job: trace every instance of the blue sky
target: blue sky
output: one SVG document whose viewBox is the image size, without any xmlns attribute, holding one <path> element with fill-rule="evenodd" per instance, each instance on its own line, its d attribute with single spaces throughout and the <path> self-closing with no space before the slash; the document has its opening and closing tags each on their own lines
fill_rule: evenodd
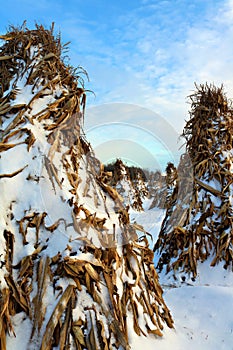
<svg viewBox="0 0 233 350">
<path fill-rule="evenodd" d="M 224 84 L 228 97 L 233 96 L 233 84 L 232 80 L 233 62 L 233 0 L 171 0 L 167 1 L 139 0 L 116 1 L 72 0 L 63 1 L 59 0 L 42 0 L 35 2 L 24 0 L 14 1 L 2 1 L 0 31 L 4 33 L 9 24 L 19 25 L 26 19 L 29 28 L 33 28 L 35 21 L 48 27 L 54 21 L 56 30 L 61 31 L 63 42 L 71 41 L 69 53 L 71 64 L 75 66 L 81 65 L 89 72 L 90 81 L 85 87 L 94 91 L 96 95 L 88 94 L 88 108 L 103 106 L 103 110 L 108 109 L 108 104 L 114 104 L 119 103 L 120 110 L 116 109 L 107 115 L 109 123 L 114 122 L 125 121 L 118 115 L 122 112 L 122 103 L 139 106 L 159 115 L 164 119 L 164 130 L 155 130 L 152 126 L 153 117 L 144 117 L 144 128 L 160 136 L 165 133 L 167 122 L 174 130 L 174 136 L 180 134 L 184 125 L 184 120 L 188 118 L 188 106 L 186 97 L 194 90 L 194 82 Z M 89 119 L 87 109 L 86 122 L 86 130 L 92 130 L 90 137 L 95 140 L 93 129 L 97 123 L 101 123 L 99 117 L 95 121 L 95 113 Z M 139 117 L 131 114 L 131 121 L 127 115 L 125 119 L 135 125 L 135 120 Z"/>
</svg>

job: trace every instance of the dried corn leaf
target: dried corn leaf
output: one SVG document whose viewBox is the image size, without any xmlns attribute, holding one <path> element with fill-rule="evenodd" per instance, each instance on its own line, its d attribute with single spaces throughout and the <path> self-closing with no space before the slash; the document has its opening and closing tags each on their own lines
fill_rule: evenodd
<svg viewBox="0 0 233 350">
<path fill-rule="evenodd" d="M 163 334 L 160 329 L 151 329 L 153 330 L 149 329 L 148 332 L 148 333 L 161 337 L 163 336 Z"/>
<path fill-rule="evenodd" d="M 4 152 L 18 145 L 20 145 L 24 143 L 25 142 L 21 142 L 16 144 L 8 144 L 0 142 L 0 152 Z"/>
<path fill-rule="evenodd" d="M 105 334 L 106 334 L 103 322 L 101 320 L 97 320 L 97 322 L 96 323 L 99 336 L 101 350 L 107 350 L 109 349 L 108 344 L 108 342 Z"/>
<path fill-rule="evenodd" d="M 91 278 L 97 282 L 100 280 L 99 274 L 98 274 L 90 263 L 86 263 L 85 266 L 85 268 L 87 272 L 90 276 Z"/>
<path fill-rule="evenodd" d="M 64 322 L 61 328 L 61 330 L 59 334 L 59 341 L 60 349 L 65 349 L 65 347 L 69 346 L 69 335 L 71 330 L 72 314 L 72 304 L 70 299 L 67 309 L 66 307 L 66 313 Z"/>
<path fill-rule="evenodd" d="M 37 331 L 36 336 L 39 334 L 44 320 L 46 311 L 46 307 L 43 302 L 46 291 L 48 286 L 49 266 L 50 259 L 48 257 L 43 259 L 39 261 L 37 273 L 37 293 L 33 299 L 33 306 L 34 304 L 33 313 L 33 324 L 31 337 L 31 341 L 33 342 L 33 338 L 36 330 Z"/>
<path fill-rule="evenodd" d="M 46 326 L 46 328 L 45 332 L 43 336 L 42 342 L 40 350 L 47 350 L 51 348 L 52 340 L 52 336 L 54 332 L 56 326 L 62 314 L 66 308 L 70 299 L 71 298 L 74 291 L 74 287 L 73 285 L 69 285 L 64 292 L 58 302 Z"/>
<path fill-rule="evenodd" d="M 124 348 L 127 350 L 131 349 L 130 348 L 128 344 L 128 342 L 124 333 L 121 329 L 119 323 L 116 319 L 113 319 L 110 325 L 110 328 L 114 334 L 116 338 L 122 346 Z"/>
<path fill-rule="evenodd" d="M 0 61 L 7 60 L 14 58 L 14 56 L 4 55 L 6 56 L 0 56 Z M 8 40 L 9 40 L 9 39 L 8 38 Z"/>
<path fill-rule="evenodd" d="M 26 166 L 16 171 L 9 174 L 0 174 L 0 179 L 3 178 L 11 178 L 17 175 L 23 171 L 27 166 L 26 164 Z"/>
<path fill-rule="evenodd" d="M 86 347 L 86 344 L 84 335 L 82 330 L 80 326 L 79 326 L 74 323 L 72 326 L 72 331 L 74 335 L 75 339 L 75 341 L 79 343 L 81 345 L 85 347 Z"/>
<path fill-rule="evenodd" d="M 13 279 L 11 275 L 7 275 L 9 276 L 5 276 L 5 281 L 6 279 L 7 284 L 10 289 L 12 293 L 13 298 L 15 299 L 16 303 L 18 303 L 26 314 L 28 314 L 29 310 L 29 306 L 27 301 L 25 297 L 23 296 L 22 291 L 20 287 Z"/>
<path fill-rule="evenodd" d="M 206 190 L 210 192 L 216 196 L 222 196 L 222 193 L 209 185 L 196 178 L 196 182 L 202 187 L 206 189 Z"/>
<path fill-rule="evenodd" d="M 33 265 L 32 256 L 27 256 L 23 258 L 20 263 L 20 268 L 19 277 L 21 278 L 26 274 L 28 270 L 32 268 Z"/>
</svg>

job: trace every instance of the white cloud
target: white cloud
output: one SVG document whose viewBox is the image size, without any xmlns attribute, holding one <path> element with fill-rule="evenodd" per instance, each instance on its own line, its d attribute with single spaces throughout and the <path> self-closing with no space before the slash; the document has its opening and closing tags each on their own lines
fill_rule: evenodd
<svg viewBox="0 0 233 350">
<path fill-rule="evenodd" d="M 120 17 L 121 31 L 119 26 L 113 30 L 115 36 L 112 48 L 103 40 L 94 55 L 88 57 L 94 89 L 97 93 L 97 99 L 91 103 L 121 102 L 138 104 L 161 114 L 181 133 L 188 108 L 186 97 L 194 88 L 194 82 L 224 84 L 229 95 L 233 93 L 233 85 L 231 78 L 233 67 L 233 48 L 232 44 L 233 34 L 231 17 L 233 17 L 233 1 L 223 3 L 217 2 L 215 6 L 206 8 L 204 14 L 196 13 L 196 21 L 189 18 L 194 4 L 178 9 L 168 1 L 162 2 L 157 1 L 156 4 L 147 4 L 124 16 Z M 154 12 L 147 13 L 146 6 L 154 7 Z M 104 59 L 100 54 L 101 50 L 107 54 Z M 174 21 L 175 27 L 168 21 Z"/>
<path fill-rule="evenodd" d="M 88 94 L 88 106 L 119 102 L 141 106 L 159 114 L 172 125 L 175 130 L 181 133 L 184 123 L 184 119 L 188 117 L 188 107 L 186 96 L 190 94 L 194 88 L 194 82 L 201 83 L 209 82 L 219 85 L 223 83 L 229 96 L 233 96 L 233 83 L 232 79 L 233 63 L 233 0 L 222 1 L 218 0 L 210 1 L 197 0 L 190 2 L 183 0 L 172 0 L 168 1 L 152 0 L 121 2 L 115 4 L 105 1 L 98 3 L 90 0 L 84 3 L 72 1 L 66 6 L 59 0 L 53 13 L 49 10 L 53 8 L 53 0 L 46 12 L 47 23 L 54 16 L 56 27 L 61 30 L 63 41 L 71 41 L 70 49 L 71 63 L 75 66 L 81 65 L 88 70 L 91 82 L 85 85 L 96 93 L 96 98 L 92 94 Z M 108 115 L 111 122 L 129 118 L 129 111 L 120 109 L 121 116 L 115 112 Z M 145 128 L 151 128 L 152 117 L 145 124 Z M 39 10 L 38 4 L 38 16 L 45 18 Z M 138 121 L 141 116 L 137 114 Z M 45 4 L 44 0 L 40 4 Z"/>
</svg>

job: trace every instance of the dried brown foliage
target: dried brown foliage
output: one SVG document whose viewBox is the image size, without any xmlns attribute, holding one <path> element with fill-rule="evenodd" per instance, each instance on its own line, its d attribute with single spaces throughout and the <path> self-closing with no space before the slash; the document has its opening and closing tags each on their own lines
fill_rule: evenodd
<svg viewBox="0 0 233 350">
<path fill-rule="evenodd" d="M 123 163 L 122 159 L 117 159 L 116 162 L 105 166 L 105 171 L 104 175 L 105 179 L 112 187 L 116 188 L 121 197 L 125 199 L 125 205 L 131 206 L 135 210 L 139 211 L 143 211 L 143 199 L 147 198 L 149 193 L 145 181 L 145 177 L 142 169 L 135 167 L 130 167 Z M 129 190 L 126 194 L 126 190 L 123 184 L 128 183 Z"/>
<path fill-rule="evenodd" d="M 183 134 L 186 140 L 186 156 L 182 158 L 179 166 L 181 169 L 190 168 L 190 177 L 184 178 L 179 170 L 177 184 L 172 194 L 173 200 L 170 204 L 155 249 L 161 254 L 158 266 L 161 270 L 165 265 L 168 273 L 172 269 L 174 273 L 178 270 L 189 273 L 195 278 L 197 274 L 197 263 L 205 261 L 210 256 L 212 266 L 223 260 L 225 268 L 233 269 L 233 236 L 232 213 L 232 170 L 233 158 L 232 154 L 233 142 L 233 112 L 231 104 L 223 92 L 223 87 L 219 88 L 206 85 L 197 86 L 196 92 L 190 96 L 191 102 L 190 120 L 186 124 Z M 178 194 L 182 192 L 182 198 Z M 190 157 L 191 162 L 187 162 Z"/>
<path fill-rule="evenodd" d="M 79 78 L 72 76 L 72 70 L 64 64 L 61 58 L 62 47 L 60 37 L 53 37 L 53 27 L 49 30 L 37 25 L 35 31 L 24 28 L 13 28 L 5 35 L 0 38 L 6 41 L 0 50 L 0 81 L 1 87 L 0 110 L 0 125 L 6 125 L 1 132 L 0 150 L 6 154 L 20 146 L 26 151 L 25 161 L 27 165 L 10 173 L 0 174 L 0 183 L 10 189 L 12 178 L 23 181 L 25 191 L 30 182 L 30 189 L 37 191 L 40 184 L 47 179 L 56 195 L 65 188 L 69 188 L 69 197 L 57 196 L 57 202 L 62 201 L 69 208 L 72 221 L 68 223 L 64 218 L 57 219 L 50 225 L 46 225 L 46 217 L 54 213 L 32 208 L 29 202 L 21 203 L 21 217 L 15 217 L 14 210 L 18 203 L 13 199 L 4 215 L 5 229 L 2 233 L 4 240 L 3 274 L 5 286 L 1 289 L 0 308 L 0 350 L 7 350 L 6 337 L 14 332 L 12 320 L 16 314 L 22 313 L 30 320 L 31 330 L 30 343 L 25 345 L 25 349 L 50 350 L 54 348 L 67 349 L 129 349 L 128 334 L 128 314 L 132 315 L 134 331 L 139 335 L 151 333 L 161 337 L 164 324 L 173 327 L 173 321 L 162 296 L 162 292 L 153 263 L 153 255 L 144 236 L 140 240 L 136 232 L 137 228 L 130 224 L 128 212 L 124 207 L 117 192 L 103 181 L 100 170 L 100 165 L 81 131 L 81 122 L 85 105 L 85 89 L 79 86 Z M 53 256 L 49 248 L 53 234 L 59 231 L 61 224 L 72 233 L 73 237 L 64 248 L 63 254 L 59 251 Z M 33 159 L 35 167 L 38 160 L 32 150 L 40 152 L 41 144 L 31 129 L 36 124 L 45 138 L 48 148 L 43 158 L 43 171 L 39 176 L 29 164 Z M 22 89 L 30 86 L 34 95 L 27 104 L 13 105 L 18 92 L 18 83 L 26 73 L 27 79 Z M 110 198 L 114 201 L 119 220 L 113 227 L 112 233 L 104 224 L 110 216 L 105 198 Z M 35 102 L 52 95 L 53 100 L 42 110 L 34 112 Z M 88 235 L 90 230 L 95 232 L 96 238 L 100 243 L 97 247 Z M 94 211 L 87 208 L 85 199 L 93 197 Z M 18 262 L 14 260 L 16 248 L 25 254 Z M 79 201 L 78 191 L 81 183 L 85 182 L 82 195 L 84 202 Z M 98 216 L 99 201 L 105 202 L 105 212 Z M 59 154 L 62 171 L 56 167 L 54 160 Z M 80 169 L 80 161 L 85 158 L 86 169 Z M 90 302 L 82 305 L 83 293 Z M 121 233 L 120 243 L 116 234 L 116 226 Z M 144 331 L 138 320 L 143 315 Z M 86 178 L 80 178 L 80 170 L 85 171 Z M 28 252 L 27 246 L 33 247 L 34 252 Z M 53 94 L 59 88 L 61 92 L 59 96 Z M 73 317 L 80 311 L 80 318 Z M 56 303 L 48 306 L 48 301 Z M 83 255 L 79 259 L 80 250 Z"/>
</svg>

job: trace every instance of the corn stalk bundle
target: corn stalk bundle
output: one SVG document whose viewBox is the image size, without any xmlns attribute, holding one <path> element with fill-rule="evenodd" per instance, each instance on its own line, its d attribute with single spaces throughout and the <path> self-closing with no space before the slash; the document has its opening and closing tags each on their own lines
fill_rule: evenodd
<svg viewBox="0 0 233 350">
<path fill-rule="evenodd" d="M 0 110 L 1 137 L 0 142 L 1 161 L 0 174 L 1 211 L 0 226 L 0 255 L 1 259 L 0 280 L 0 350 L 10 349 L 16 339 L 18 350 L 85 349 L 129 349 L 130 334 L 161 336 L 164 326 L 173 327 L 173 321 L 163 298 L 156 271 L 153 264 L 153 253 L 150 249 L 143 229 L 130 223 L 128 214 L 117 191 L 103 181 L 102 166 L 96 158 L 82 131 L 83 110 L 85 106 L 85 90 L 78 72 L 66 66 L 61 58 L 62 47 L 59 36 L 54 38 L 53 29 L 47 30 L 38 25 L 35 30 L 13 28 L 3 37 L 4 43 L 0 50 L 0 81 L 1 87 Z M 23 338 L 18 342 L 18 334 L 24 334 Z"/>
<path fill-rule="evenodd" d="M 190 120 L 186 124 L 183 134 L 186 140 L 186 154 L 182 156 L 178 170 L 177 183 L 172 194 L 172 200 L 167 211 L 155 249 L 159 255 L 158 269 L 162 270 L 166 266 L 166 272 L 172 271 L 176 276 L 176 271 L 186 272 L 195 278 L 198 270 L 198 262 L 203 262 L 208 259 L 212 267 L 221 261 L 225 269 L 233 270 L 233 239 L 232 208 L 233 182 L 232 178 L 233 154 L 232 150 L 233 146 L 232 138 L 233 132 L 233 110 L 223 91 L 223 87 L 219 88 L 206 85 L 197 86 L 197 91 L 190 96 L 191 102 Z M 190 169 L 190 176 L 183 176 L 183 169 Z"/>
<path fill-rule="evenodd" d="M 148 197 L 148 190 L 145 181 L 142 176 L 142 170 L 138 168 L 130 167 L 123 163 L 122 159 L 118 159 L 115 163 L 108 166 L 107 168 L 111 168 L 111 172 L 112 174 L 108 181 L 112 187 L 116 188 L 116 189 L 123 199 L 125 205 L 132 208 L 137 211 L 143 211 L 143 200 Z"/>
<path fill-rule="evenodd" d="M 177 184 L 177 176 L 178 178 L 177 170 L 173 163 L 168 162 L 166 169 L 166 174 L 164 177 L 161 173 L 157 175 L 157 179 L 155 180 L 153 184 L 149 184 L 149 186 L 153 192 L 152 196 L 153 200 L 150 206 L 150 210 L 151 209 L 155 207 L 165 209 L 171 208 L 172 206 L 174 194 L 174 189 L 176 188 Z"/>
</svg>

